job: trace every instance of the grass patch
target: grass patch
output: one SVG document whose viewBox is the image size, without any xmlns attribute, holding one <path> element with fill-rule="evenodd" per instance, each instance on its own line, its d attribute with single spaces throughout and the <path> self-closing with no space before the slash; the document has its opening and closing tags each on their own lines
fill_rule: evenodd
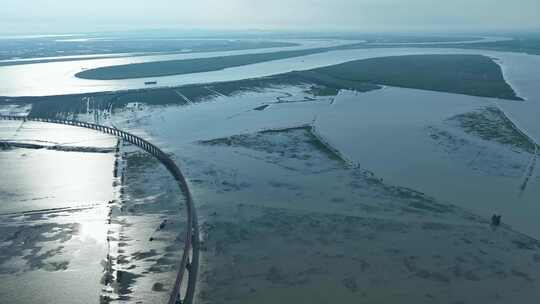
<svg viewBox="0 0 540 304">
<path fill-rule="evenodd" d="M 406 56 L 385 57 L 363 60 L 353 61 L 333 66 L 313 70 L 314 72 L 347 81 L 354 81 L 360 83 L 367 83 L 445 92 L 487 97 L 521 100 L 504 80 L 500 67 L 489 58 L 481 55 L 410 55 Z"/>
<path fill-rule="evenodd" d="M 512 146 L 530 153 L 534 153 L 535 146 L 531 141 L 517 130 L 516 130 L 514 126 L 504 115 L 500 110 L 495 107 L 488 107 L 479 111 L 477 111 L 458 115 L 450 118 L 450 121 L 454 121 L 458 123 L 460 127 L 464 129 L 467 133 L 475 135 L 486 141 L 495 141 L 502 144 Z"/>
<path fill-rule="evenodd" d="M 313 134 L 311 127 L 307 126 L 294 127 L 281 129 L 264 130 L 253 134 L 236 135 L 225 138 L 221 138 L 202 141 L 198 142 L 203 145 L 218 146 L 242 147 L 270 153 L 276 153 L 282 155 L 283 157 L 300 158 L 303 152 L 297 147 L 304 146 L 304 148 L 310 147 L 305 151 L 317 151 L 329 159 L 342 163 L 346 162 L 338 153 L 329 147 Z M 282 137 L 288 137 L 287 141 Z"/>
<path fill-rule="evenodd" d="M 221 70 L 228 68 L 241 66 L 263 62 L 283 59 L 304 56 L 329 50 L 326 48 L 318 48 L 316 49 L 289 51 L 255 54 L 249 54 L 203 58 L 140 63 L 104 67 L 86 70 L 78 73 L 75 76 L 80 78 L 102 80 L 110 80 L 140 78 L 176 75 L 214 71 Z"/>
</svg>

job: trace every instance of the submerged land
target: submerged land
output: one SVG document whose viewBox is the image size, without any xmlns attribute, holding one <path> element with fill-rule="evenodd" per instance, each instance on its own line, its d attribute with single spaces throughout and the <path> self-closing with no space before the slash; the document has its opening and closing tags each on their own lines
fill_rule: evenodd
<svg viewBox="0 0 540 304">
<path fill-rule="evenodd" d="M 112 111 L 116 108 L 121 109 L 131 103 L 143 103 L 153 105 L 178 105 L 202 101 L 220 94 L 231 95 L 248 90 L 286 84 L 310 84 L 315 95 L 335 95 L 340 89 L 350 89 L 362 92 L 378 89 L 382 85 L 428 90 L 513 100 L 522 100 L 505 81 L 500 68 L 491 58 L 478 55 L 409 55 L 360 60 L 318 69 L 294 72 L 261 78 L 196 85 L 189 85 L 172 88 L 163 88 L 89 94 L 36 97 L 4 98 L 4 101 L 33 105 L 29 115 L 39 117 L 58 117 L 87 112 L 90 106 L 95 109 Z M 157 65 L 167 64 L 162 62 Z"/>
<path fill-rule="evenodd" d="M 493 301 L 502 303 L 519 297 L 525 301 L 537 292 L 533 288 L 536 280 L 530 271 L 539 261 L 540 243 L 504 228 L 492 232 L 485 220 L 459 208 L 439 203 L 426 195 L 404 188 L 390 186 L 363 170 L 348 167 L 347 163 L 318 141 L 309 128 L 295 128 L 250 134 L 201 142 L 205 145 L 226 147 L 219 151 L 230 157 L 247 158 L 252 157 L 272 165 L 279 166 L 291 176 L 284 180 L 268 180 L 268 186 L 278 193 L 278 197 L 295 197 L 286 204 L 270 198 L 261 203 L 242 201 L 230 206 L 216 206 L 203 228 L 205 234 L 204 253 L 207 264 L 203 269 L 203 287 L 199 295 L 202 303 L 224 302 L 229 303 L 241 303 L 285 301 L 291 303 L 298 301 L 321 303 L 338 299 L 343 302 L 396 302 L 405 298 L 412 303 L 429 303 L 433 301 L 448 303 Z M 238 182 L 239 187 L 223 195 L 225 199 L 255 186 Z M 307 189 L 314 184 L 318 185 L 318 196 Z M 504 291 L 490 288 L 501 285 L 512 286 Z M 470 284 L 477 286 L 475 292 L 469 289 Z M 302 177 L 309 173 L 309 181 Z M 413 288 L 419 284 L 426 288 Z"/>
<path fill-rule="evenodd" d="M 195 303 L 432 303 L 531 303 L 540 296 L 540 227 L 537 220 L 540 177 L 536 165 L 538 146 L 534 134 L 522 128 L 532 123 L 515 117 L 511 111 L 535 102 L 530 90 L 522 90 L 523 79 L 508 74 L 509 63 L 489 56 L 462 54 L 424 54 L 380 57 L 250 79 L 135 90 L 34 97 L 0 97 L 0 114 L 80 120 L 116 127 L 146 139 L 165 150 L 188 178 L 200 225 L 200 264 Z M 1 212 L 0 255 L 0 298 L 13 303 L 52 301 L 59 303 L 114 303 L 137 302 L 166 303 L 172 288 L 185 236 L 184 198 L 166 170 L 148 154 L 124 142 L 71 127 L 29 122 L 0 122 L 0 167 L 8 169 L 9 178 L 0 187 Z M 109 75 L 132 73 L 131 78 L 151 73 L 221 69 L 233 65 L 305 55 L 301 52 L 280 52 L 277 58 L 251 55 L 124 66 Z M 442 40 L 433 37 L 366 38 L 367 43 L 429 43 Z M 495 213 L 502 214 L 502 225 L 492 225 L 490 218 Z M 82 297 L 65 297 L 64 289 L 50 286 L 62 286 Z M 470 37 L 452 37 L 446 42 L 476 40 Z M 83 284 L 73 278 L 83 273 L 87 278 Z M 22 285 L 31 293 L 12 292 Z"/>
</svg>

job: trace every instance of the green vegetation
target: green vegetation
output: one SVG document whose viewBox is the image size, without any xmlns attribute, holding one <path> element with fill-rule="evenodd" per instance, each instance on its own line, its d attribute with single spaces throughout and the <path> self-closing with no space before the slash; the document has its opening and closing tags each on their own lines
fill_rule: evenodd
<svg viewBox="0 0 540 304">
<path fill-rule="evenodd" d="M 72 95 L 38 97 L 0 98 L 0 102 L 33 104 L 30 115 L 38 117 L 61 117 L 70 118 L 79 113 L 86 113 L 89 106 L 92 111 L 107 111 L 125 107 L 129 103 L 141 103 L 153 105 L 185 104 L 186 100 L 181 95 L 185 96 L 192 102 L 200 102 L 220 94 L 228 96 L 248 91 L 256 91 L 275 86 L 294 85 L 310 85 L 310 92 L 317 96 L 332 96 L 342 89 L 348 89 L 363 92 L 378 89 L 383 85 L 456 93 L 478 96 L 521 100 L 505 81 L 499 66 L 487 57 L 476 55 L 412 55 L 369 59 L 349 62 L 333 66 L 306 71 L 292 72 L 273 76 L 250 79 L 166 88 L 150 88 L 138 90 Z"/>
<path fill-rule="evenodd" d="M 107 80 L 139 78 L 154 77 L 176 75 L 222 70 L 222 69 L 269 61 L 309 55 L 329 50 L 329 48 L 320 48 L 316 49 L 274 52 L 270 53 L 248 54 L 229 56 L 225 56 L 206 58 L 189 59 L 151 62 L 112 66 L 105 67 L 87 70 L 77 73 L 75 76 L 80 78 L 89 79 Z"/>
<path fill-rule="evenodd" d="M 115 39 L 91 39 L 81 43 L 69 43 L 58 41 L 58 37 L 45 37 L 34 39 L 3 39 L 0 51 L 0 60 L 13 59 L 22 59 L 46 57 L 67 56 L 136 53 L 140 54 L 158 52 L 162 54 L 167 53 L 221 52 L 227 51 L 284 47 L 299 46 L 295 43 L 268 40 L 238 39 L 175 39 L 171 37 L 119 37 Z M 62 58 L 31 60 L 30 63 L 65 61 L 74 60 L 66 57 Z M 0 63 L 0 66 L 7 65 L 25 64 L 29 62 L 16 61 Z M 111 55 L 110 57 L 118 57 L 118 55 Z"/>
<path fill-rule="evenodd" d="M 218 146 L 241 147 L 248 148 L 263 152 L 279 154 L 281 156 L 286 156 L 294 158 L 304 159 L 305 155 L 305 150 L 312 151 L 317 151 L 329 159 L 338 162 L 342 164 L 346 162 L 338 153 L 319 139 L 313 132 L 311 127 L 307 126 L 294 127 L 281 129 L 274 129 L 261 131 L 253 134 L 235 135 L 230 137 L 201 141 L 198 143 L 204 145 Z M 292 148 L 283 142 L 297 146 L 303 145 L 304 151 L 298 147 Z M 282 140 L 276 141 L 276 136 Z"/>
<path fill-rule="evenodd" d="M 488 107 L 478 111 L 458 115 L 451 118 L 450 121 L 454 121 L 458 123 L 466 132 L 477 136 L 484 140 L 491 141 L 495 141 L 505 145 L 509 145 L 528 152 L 533 153 L 535 149 L 534 143 L 528 138 L 518 131 L 508 118 L 496 107 Z"/>
<path fill-rule="evenodd" d="M 521 100 L 504 80 L 500 67 L 489 58 L 481 55 L 410 55 L 404 56 L 387 57 L 353 61 L 333 66 L 312 70 L 317 73 L 348 81 L 355 81 L 359 83 L 367 83 L 428 90 L 463 94 L 486 97 L 492 97 L 516 100 Z"/>
<path fill-rule="evenodd" d="M 332 91 L 347 88 L 359 91 L 368 91 L 374 89 L 376 84 L 463 94 L 486 97 L 492 97 L 516 100 L 520 100 L 510 86 L 505 82 L 500 67 L 489 58 L 479 55 L 409 55 L 353 61 L 329 67 L 321 68 L 303 72 L 293 72 L 280 77 L 295 78 L 303 78 L 306 82 L 324 83 L 329 91 L 321 93 L 328 94 Z M 114 79 L 161 76 L 210 71 L 266 61 L 306 55 L 321 52 L 321 49 L 292 51 L 207 58 L 134 64 L 106 67 L 84 71 L 77 74 L 78 77 L 94 79 Z"/>
<path fill-rule="evenodd" d="M 249 91 L 256 91 L 275 86 L 306 85 L 311 86 L 311 93 L 317 96 L 335 96 L 340 89 L 354 89 L 362 92 L 380 88 L 379 86 L 335 79 L 328 76 L 307 72 L 294 72 L 284 74 L 266 77 L 226 82 L 221 82 L 197 85 L 189 85 L 167 88 L 152 88 L 136 90 L 96 93 L 55 96 L 7 98 L 0 98 L 0 103 L 4 102 L 8 103 L 33 104 L 30 116 L 35 117 L 62 118 L 74 118 L 78 114 L 87 112 L 89 107 L 91 111 L 104 112 L 102 111 L 121 109 L 130 103 L 140 103 L 150 105 L 184 105 L 186 101 L 179 93 L 185 96 L 192 102 L 201 102 L 209 98 L 216 97 L 218 93 L 229 96 Z"/>
</svg>

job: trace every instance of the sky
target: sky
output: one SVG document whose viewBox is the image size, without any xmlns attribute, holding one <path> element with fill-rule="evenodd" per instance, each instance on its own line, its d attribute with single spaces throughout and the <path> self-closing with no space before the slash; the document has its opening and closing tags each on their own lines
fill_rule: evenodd
<svg viewBox="0 0 540 304">
<path fill-rule="evenodd" d="M 116 30 L 134 30 L 168 28 L 172 29 L 269 30 L 296 30 L 327 31 L 342 30 L 368 32 L 373 31 L 385 31 L 400 32 L 415 31 L 438 32 L 492 30 L 540 29 L 540 0 L 23 0 L 0 0 L 0 34 L 33 34 L 86 32 Z"/>
</svg>

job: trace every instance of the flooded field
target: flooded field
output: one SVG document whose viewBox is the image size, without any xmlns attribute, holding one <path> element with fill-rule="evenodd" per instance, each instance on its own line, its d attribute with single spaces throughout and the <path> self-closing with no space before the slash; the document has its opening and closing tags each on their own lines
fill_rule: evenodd
<svg viewBox="0 0 540 304">
<path fill-rule="evenodd" d="M 288 303 L 306 302 L 323 303 L 337 300 L 342 302 L 367 301 L 392 303 L 404 298 L 417 303 L 440 301 L 445 303 L 485 301 L 504 302 L 515 296 L 527 301 L 538 295 L 535 289 L 537 272 L 527 272 L 528 266 L 535 267 L 538 256 L 538 242 L 508 230 L 491 230 L 485 220 L 454 206 L 437 203 L 434 199 L 409 189 L 390 186 L 360 168 L 353 168 L 319 143 L 308 129 L 300 128 L 238 136 L 202 144 L 223 147 L 218 153 L 234 163 L 239 178 L 226 188 L 214 182 L 209 189 L 216 188 L 222 202 L 206 206 L 201 210 L 210 216 L 202 228 L 205 234 L 204 253 L 206 263 L 201 276 L 200 303 L 251 303 L 255 302 L 270 303 L 277 301 Z M 519 249 L 523 241 L 532 251 Z M 496 291 L 492 287 L 505 285 Z M 419 284 L 427 288 L 413 288 Z M 254 172 L 267 172 L 259 176 Z M 473 283 L 476 291 L 469 289 Z M 216 163 L 214 170 L 222 166 Z"/>
<path fill-rule="evenodd" d="M 87 298 L 98 299 L 101 291 L 100 282 L 103 270 L 102 262 L 108 251 L 106 221 L 109 209 L 109 202 L 115 198 L 113 169 L 115 160 L 115 152 L 87 152 L 83 149 L 66 151 L 9 147 L 0 150 L 0 165 L 2 169 L 2 182 L 0 186 L 0 253 L 1 257 L 0 268 L 0 298 L 7 303 L 53 302 L 58 303 L 88 303 Z M 69 145 L 74 148 L 77 141 L 86 147 L 115 148 L 116 139 L 83 130 L 36 123 L 2 122 L 1 137 L 13 143 L 41 143 L 45 145 Z M 67 297 L 67 293 L 77 293 L 77 298 Z"/>
<path fill-rule="evenodd" d="M 207 83 L 222 81 L 229 81 L 268 76 L 295 71 L 308 70 L 342 63 L 355 60 L 392 56 L 432 54 L 475 54 L 498 58 L 512 86 L 520 81 L 516 89 L 525 93 L 530 93 L 538 79 L 537 68 L 540 64 L 538 56 L 524 54 L 477 50 L 422 48 L 366 48 L 364 49 L 354 49 L 336 50 L 299 57 L 264 62 L 215 71 L 171 76 L 117 80 L 91 80 L 78 78 L 74 75 L 83 70 L 115 65 L 185 59 L 204 58 L 240 54 L 256 54 L 258 50 L 238 51 L 233 54 L 200 53 L 181 55 L 160 55 L 124 58 L 87 60 L 31 64 L 25 65 L 0 67 L 0 78 L 5 82 L 0 89 L 0 96 L 32 96 L 57 95 L 135 89 L 146 88 L 145 82 L 157 81 L 157 86 L 174 86 Z M 301 48 L 303 49 L 315 48 L 317 44 Z M 342 45 L 347 43 L 339 42 L 332 45 Z"/>
<path fill-rule="evenodd" d="M 169 153 L 188 178 L 198 212 L 202 243 L 196 303 L 319 303 L 338 302 L 395 303 L 404 300 L 416 303 L 530 303 L 540 296 L 540 224 L 539 220 L 540 172 L 537 167 L 540 95 L 538 87 L 540 60 L 537 56 L 477 50 L 383 48 L 342 50 L 227 69 L 214 72 L 159 78 L 160 85 L 206 82 L 204 86 L 114 97 L 115 107 L 89 99 L 75 111 L 56 110 L 51 116 L 73 118 L 112 126 L 146 139 Z M 0 121 L 0 162 L 5 178 L 0 186 L 0 258 L 0 296 L 14 303 L 45 301 L 79 303 L 66 295 L 68 291 L 81 295 L 80 303 L 166 302 L 172 288 L 184 242 L 185 202 L 174 180 L 159 162 L 131 145 L 108 136 L 75 128 L 40 123 Z M 243 81 L 234 85 L 208 82 L 258 77 L 381 56 L 447 54 L 481 54 L 492 58 L 503 68 L 501 80 L 516 101 L 372 84 L 353 91 L 306 81 Z M 74 79 L 73 72 L 114 62 L 104 59 L 98 63 L 86 60 L 38 65 L 33 79 L 23 70 L 32 66 L 0 67 L 0 78 L 20 74 L 27 87 L 2 86 L 0 94 L 30 95 L 140 88 L 143 80 L 97 81 Z M 8 98 L 0 113 L 25 115 L 42 105 L 18 103 Z M 11 291 L 20 286 L 31 286 L 33 292 L 20 296 Z M 489 225 L 492 214 L 502 214 L 502 226 Z M 52 71 L 49 82 L 41 83 L 40 69 Z M 65 96 L 58 99 L 58 105 L 73 101 Z M 172 102 L 146 101 L 168 97 Z"/>
<path fill-rule="evenodd" d="M 182 256 L 185 231 L 186 213 L 182 194 L 175 181 L 164 167 L 153 157 L 133 146 L 123 146 L 121 150 L 122 184 L 118 201 L 111 208 L 110 228 L 107 237 L 110 242 L 110 250 L 103 279 L 104 291 L 101 296 L 101 303 L 128 303 L 139 302 L 166 303 L 170 296 L 178 269 L 178 263 Z"/>
<path fill-rule="evenodd" d="M 111 189 L 113 181 L 114 148 L 117 143 L 115 138 L 94 132 L 64 126 L 30 122 L 2 122 L 1 137 L 4 143 L 16 145 L 23 144 L 36 148 L 20 149 L 15 147 L 2 150 L 0 154 L 0 159 L 2 164 L 3 178 L 0 186 L 2 199 L 8 200 L 0 205 L 0 213 L 20 212 L 71 207 L 78 204 L 88 204 L 108 202 L 114 198 Z"/>
<path fill-rule="evenodd" d="M 539 227 L 533 217 L 539 211 L 535 203 L 538 191 L 536 174 L 522 190 L 524 178 L 534 156 L 531 143 L 511 127 L 498 107 L 510 101 L 387 87 L 366 93 L 342 91 L 337 96 L 316 97 L 308 86 L 280 86 L 233 95 L 214 97 L 201 103 L 181 106 L 146 107 L 115 112 L 109 123 L 151 139 L 173 153 L 190 178 L 201 220 L 203 259 L 199 289 L 199 301 L 203 303 L 289 302 L 307 301 L 322 303 L 335 299 L 346 302 L 361 298 L 367 301 L 394 302 L 404 296 L 422 304 L 438 300 L 445 303 L 487 301 L 504 303 L 517 296 L 525 302 L 539 295 L 535 287 L 540 274 L 537 270 L 540 246 L 536 240 Z M 490 228 L 489 219 L 493 213 L 503 214 L 504 226 L 496 229 Z M 420 284 L 429 286 L 430 293 L 413 287 Z"/>
<path fill-rule="evenodd" d="M 536 199 L 540 193 L 536 168 L 534 168 L 534 178 L 522 189 L 531 161 L 536 158 L 534 146 L 513 129 L 506 127 L 499 111 L 488 110 L 503 102 L 490 99 L 394 88 L 386 88 L 381 91 L 359 94 L 346 92 L 339 95 L 332 110 L 320 116 L 316 123 L 318 132 L 351 161 L 371 170 L 390 183 L 409 187 L 470 210 L 487 217 L 495 213 L 505 214 L 506 222 L 517 230 L 538 238 L 540 229 L 534 218 L 539 211 Z M 495 116 L 491 122 L 485 117 L 475 113 L 487 113 Z M 484 130 L 470 127 L 483 128 L 493 133 L 479 133 Z M 344 136 L 354 132 L 354 137 Z"/>
<path fill-rule="evenodd" d="M 80 128 L 33 122 L 3 122 L 0 129 L 2 141 L 0 153 L 0 165 L 2 169 L 2 182 L 0 186 L 0 258 L 0 298 L 7 303 L 98 303 L 144 301 L 163 302 L 168 299 L 177 271 L 177 264 L 183 248 L 185 219 L 182 195 L 170 175 L 158 162 L 136 148 L 119 144 L 116 138 Z"/>
</svg>

